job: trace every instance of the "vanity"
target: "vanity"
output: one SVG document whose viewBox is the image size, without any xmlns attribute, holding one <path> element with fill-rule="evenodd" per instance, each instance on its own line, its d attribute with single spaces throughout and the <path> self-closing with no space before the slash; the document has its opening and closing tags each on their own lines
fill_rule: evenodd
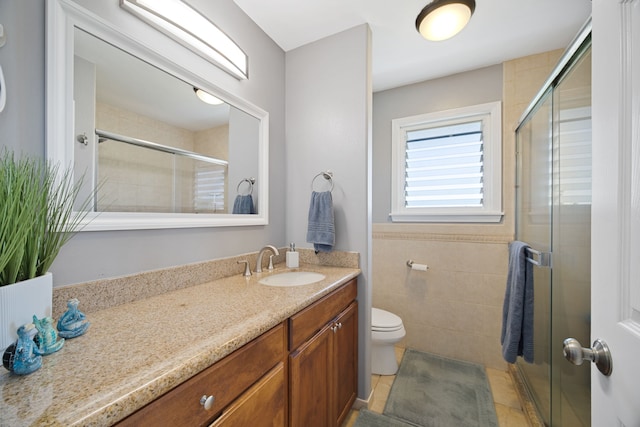
<svg viewBox="0 0 640 427">
<path fill-rule="evenodd" d="M 42 369 L 23 378 L 4 371 L 0 376 L 1 413 L 0 425 L 100 426 L 127 425 L 279 425 L 283 426 L 340 425 L 355 400 L 357 389 L 357 280 L 360 269 L 303 264 L 301 269 L 323 274 L 325 279 L 308 285 L 291 287 L 264 286 L 258 280 L 274 273 L 266 272 L 246 278 L 238 274 L 86 314 L 92 325 L 85 335 L 66 342 L 62 350 L 45 358 Z M 279 263 L 275 272 L 288 271 Z"/>
</svg>

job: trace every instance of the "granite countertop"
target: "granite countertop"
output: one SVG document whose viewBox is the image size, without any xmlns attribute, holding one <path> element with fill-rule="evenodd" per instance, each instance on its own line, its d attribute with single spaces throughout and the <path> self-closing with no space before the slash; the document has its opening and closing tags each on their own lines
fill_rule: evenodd
<svg viewBox="0 0 640 427">
<path fill-rule="evenodd" d="M 23 377 L 11 374 L 3 368 L 0 374 L 0 426 L 108 426 L 120 420 L 206 368 L 359 274 L 360 269 L 303 264 L 302 270 L 320 272 L 327 278 L 314 284 L 294 287 L 272 287 L 259 284 L 258 279 L 288 270 L 279 264 L 273 272 L 255 273 L 249 278 L 235 275 L 87 314 L 91 326 L 85 335 L 67 341 L 59 352 L 44 357 L 42 369 Z"/>
</svg>

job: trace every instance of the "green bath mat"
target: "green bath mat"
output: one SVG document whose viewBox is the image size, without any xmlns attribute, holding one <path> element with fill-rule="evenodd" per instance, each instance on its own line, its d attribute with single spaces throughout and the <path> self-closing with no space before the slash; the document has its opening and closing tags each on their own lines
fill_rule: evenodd
<svg viewBox="0 0 640 427">
<path fill-rule="evenodd" d="M 447 426 L 466 427 L 498 427 L 492 394 L 484 370 L 482 366 L 407 349 L 401 363 L 384 410 L 384 414 L 401 419 L 416 425 L 426 427 L 443 427 Z"/>
</svg>

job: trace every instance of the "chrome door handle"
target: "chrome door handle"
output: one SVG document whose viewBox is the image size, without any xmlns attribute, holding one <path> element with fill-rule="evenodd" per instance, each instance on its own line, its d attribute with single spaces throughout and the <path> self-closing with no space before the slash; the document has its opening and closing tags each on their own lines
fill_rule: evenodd
<svg viewBox="0 0 640 427">
<path fill-rule="evenodd" d="M 567 360 L 576 365 L 581 365 L 584 360 L 588 360 L 595 363 L 600 372 L 606 376 L 611 375 L 612 369 L 612 361 L 611 354 L 607 345 L 603 340 L 599 339 L 595 340 L 592 348 L 583 348 L 579 342 L 579 341 L 573 338 L 568 338 L 563 341 L 563 355 Z"/>
</svg>

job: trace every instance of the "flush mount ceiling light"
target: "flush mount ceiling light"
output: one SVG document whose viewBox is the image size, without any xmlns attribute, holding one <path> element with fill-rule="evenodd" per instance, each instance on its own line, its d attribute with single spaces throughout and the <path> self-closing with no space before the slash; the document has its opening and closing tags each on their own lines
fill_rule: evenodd
<svg viewBox="0 0 640 427">
<path fill-rule="evenodd" d="M 201 89 L 194 87 L 193 89 L 198 98 L 202 101 L 208 104 L 215 105 L 219 105 L 225 102 L 207 92 Z"/>
<path fill-rule="evenodd" d="M 475 0 L 435 0 L 423 8 L 416 20 L 416 28 L 421 35 L 427 40 L 438 41 L 445 40 L 454 36 L 464 28 L 470 19 L 475 9 Z"/>
<path fill-rule="evenodd" d="M 166 34 L 180 43 L 239 79 L 248 79 L 248 60 L 246 55 L 235 42 L 204 16 L 196 10 L 181 0 L 120 0 L 120 6 Z"/>
</svg>

